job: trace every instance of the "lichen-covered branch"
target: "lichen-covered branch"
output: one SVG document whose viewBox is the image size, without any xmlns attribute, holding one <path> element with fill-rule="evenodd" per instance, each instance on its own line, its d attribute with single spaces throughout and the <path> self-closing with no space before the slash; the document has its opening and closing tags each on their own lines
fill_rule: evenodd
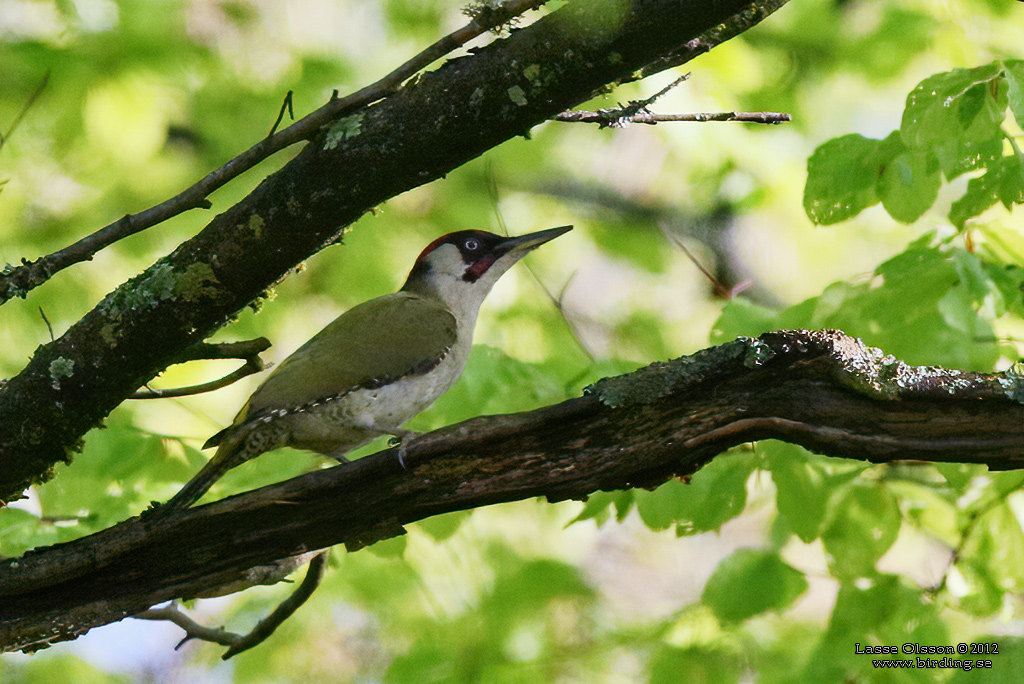
<svg viewBox="0 0 1024 684">
<path fill-rule="evenodd" d="M 344 97 L 334 97 L 320 108 L 279 132 L 275 129 L 286 111 L 283 105 L 277 122 L 268 136 L 173 197 L 141 212 L 124 216 L 116 221 L 62 249 L 32 261 L 26 259 L 18 266 L 8 266 L 0 271 L 0 305 L 13 297 L 25 297 L 30 290 L 43 284 L 58 272 L 75 264 L 92 259 L 98 252 L 118 241 L 152 227 L 189 210 L 197 208 L 210 209 L 212 205 L 207 198 L 216 190 L 277 152 L 311 137 L 321 128 L 346 113 L 373 103 L 397 91 L 404 82 L 429 65 L 485 32 L 500 27 L 529 10 L 544 4 L 548 0 L 509 0 L 496 7 L 482 7 L 468 24 L 439 40 L 378 81 Z M 35 101 L 46 83 L 45 79 L 22 113 Z M 291 110 L 291 92 L 284 102 Z M 5 139 L 0 135 L 0 148 Z"/>
<path fill-rule="evenodd" d="M 120 403 L 162 371 L 186 349 L 202 341 L 302 261 L 339 239 L 344 229 L 381 202 L 440 177 L 487 150 L 590 98 L 595 91 L 631 78 L 640 69 L 666 68 L 696 39 L 702 51 L 763 19 L 780 1 L 722 0 L 650 0 L 624 4 L 616 0 L 594 0 L 567 4 L 530 25 L 402 86 L 388 97 L 317 129 L 301 152 L 236 205 L 216 217 L 200 233 L 113 292 L 58 339 L 39 347 L 23 371 L 0 386 L 0 503 L 19 496 L 28 485 L 50 478 L 54 464 L 71 460 L 85 432 L 97 426 Z"/>
<path fill-rule="evenodd" d="M 221 593 L 280 579 L 283 560 L 341 543 L 352 549 L 403 533 L 403 525 L 437 514 L 537 496 L 552 500 L 581 499 L 596 491 L 655 486 L 672 477 L 689 475 L 730 446 L 771 437 L 800 444 L 824 454 L 882 462 L 907 459 L 982 463 L 998 469 L 1024 467 L 1024 381 L 1019 373 L 982 374 L 907 365 L 838 332 L 783 331 L 741 340 L 594 384 L 585 396 L 527 413 L 476 418 L 423 436 L 406 445 L 404 469 L 392 450 L 193 509 L 155 515 L 151 511 L 95 535 L 0 562 L 0 650 L 34 650 L 169 600 Z"/>
</svg>

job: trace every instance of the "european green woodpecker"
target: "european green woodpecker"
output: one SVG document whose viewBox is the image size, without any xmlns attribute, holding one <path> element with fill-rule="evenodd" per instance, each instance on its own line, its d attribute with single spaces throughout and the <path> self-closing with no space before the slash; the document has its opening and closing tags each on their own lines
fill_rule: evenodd
<svg viewBox="0 0 1024 684">
<path fill-rule="evenodd" d="M 346 453 L 384 434 L 406 437 L 412 434 L 400 426 L 431 404 L 457 380 L 468 358 L 479 308 L 497 280 L 529 251 L 572 229 L 570 225 L 510 238 L 475 230 L 455 232 L 437 239 L 422 251 L 400 291 L 367 301 L 342 314 L 277 366 L 239 411 L 231 426 L 211 437 L 203 447 L 219 446 L 214 456 L 165 506 L 183 509 L 195 503 L 224 472 L 265 452 L 288 446 L 317 452 L 344 462 Z"/>
</svg>

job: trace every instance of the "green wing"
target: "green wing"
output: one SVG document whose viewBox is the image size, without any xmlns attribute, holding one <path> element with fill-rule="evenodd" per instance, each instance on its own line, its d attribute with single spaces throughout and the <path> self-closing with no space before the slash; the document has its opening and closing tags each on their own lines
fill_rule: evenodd
<svg viewBox="0 0 1024 684">
<path fill-rule="evenodd" d="M 399 292 L 377 298 L 356 306 L 337 318 L 280 364 L 255 392 L 236 418 L 237 425 L 268 411 L 299 406 L 341 394 L 356 388 L 371 387 L 405 376 L 425 373 L 434 367 L 449 353 L 456 340 L 456 319 L 441 302 L 405 292 Z"/>
</svg>

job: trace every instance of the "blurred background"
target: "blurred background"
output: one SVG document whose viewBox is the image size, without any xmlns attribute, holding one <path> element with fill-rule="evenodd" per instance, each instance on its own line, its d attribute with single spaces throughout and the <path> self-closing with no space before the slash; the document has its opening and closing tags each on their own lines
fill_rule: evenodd
<svg viewBox="0 0 1024 684">
<path fill-rule="evenodd" d="M 777 111 L 793 115 L 790 124 L 677 123 L 600 130 L 594 125 L 548 122 L 436 181 L 389 201 L 353 226 L 341 245 L 321 252 L 215 337 L 219 342 L 265 336 L 275 344 L 263 357 L 278 362 L 342 311 L 400 286 L 422 246 L 443 233 L 472 227 L 518 234 L 569 223 L 577 229 L 536 253 L 502 280 L 483 308 L 471 362 L 457 386 L 409 426 L 427 430 L 480 414 L 529 410 L 575 396 L 594 380 L 777 325 L 776 314 L 820 294 L 872 282 L 876 268 L 920 240 L 960 240 L 944 216 L 967 181 L 944 187 L 934 208 L 908 227 L 876 207 L 837 227 L 817 227 L 805 216 L 802 199 L 808 157 L 823 141 L 851 132 L 880 139 L 899 126 L 907 92 L 932 73 L 1023 55 L 1024 23 L 1020 4 L 993 0 L 794 0 L 763 24 L 683 67 L 616 90 L 586 106 L 589 110 L 650 96 L 686 71 L 693 75 L 650 107 L 654 112 Z M 778 543 L 787 561 L 806 575 L 810 588 L 784 613 L 762 616 L 741 626 L 721 625 L 701 602 L 708 576 L 737 548 L 765 546 L 778 533 L 775 482 L 756 464 L 785 445 L 763 443 L 728 455 L 748 463 L 729 521 L 690 528 L 642 503 L 685 500 L 686 485 L 598 500 L 598 505 L 528 501 L 443 516 L 411 526 L 407 535 L 352 554 L 337 548 L 320 591 L 265 644 L 224 664 L 215 645 L 192 642 L 173 650 L 182 632 L 170 624 L 127 620 L 32 656 L 4 655 L 0 663 L 2 681 L 151 682 L 308 681 L 720 681 L 752 668 L 766 681 L 785 680 L 787 669 L 806 661 L 827 624 L 840 587 L 820 543 Z M 293 91 L 296 117 L 381 77 L 466 19 L 461 3 L 442 0 L 0 0 L 0 265 L 38 257 L 171 196 L 268 134 L 287 91 Z M 86 439 L 84 452 L 26 500 L 0 512 L 0 553 L 7 556 L 102 529 L 170 495 L 201 463 L 200 443 L 228 423 L 261 378 L 256 375 L 215 393 L 176 400 L 126 403 Z M 57 337 L 115 288 L 195 233 L 296 153 L 287 149 L 213 195 L 211 212 L 194 211 L 120 242 L 0 310 L 0 378 L 16 374 L 51 332 Z M 994 317 L 983 351 L 926 343 L 910 327 L 897 334 L 857 318 L 842 327 L 912 362 L 1004 367 L 1020 355 L 1013 337 L 1020 322 Z M 906 527 L 878 566 L 919 587 L 942 581 L 950 546 Z M 197 620 L 243 633 L 291 590 L 282 585 L 195 604 Z M 229 475 L 214 492 L 220 496 L 328 465 L 316 455 L 285 451 L 264 456 Z M 1011 609 L 951 619 L 951 633 L 1022 632 Z M 232 361 L 171 367 L 153 386 L 170 387 L 203 382 L 232 370 Z M 48 74 L 45 87 L 12 132 L 10 128 Z M 997 207 L 991 220 L 1021 226 Z M 719 292 L 694 261 L 720 281 Z"/>
</svg>

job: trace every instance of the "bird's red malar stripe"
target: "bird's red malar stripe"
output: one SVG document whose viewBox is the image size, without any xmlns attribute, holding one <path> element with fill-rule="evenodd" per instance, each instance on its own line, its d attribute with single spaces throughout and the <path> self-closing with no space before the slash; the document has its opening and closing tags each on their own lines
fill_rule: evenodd
<svg viewBox="0 0 1024 684">
<path fill-rule="evenodd" d="M 494 255 L 488 254 L 483 257 L 468 267 L 463 276 L 463 280 L 469 282 L 475 282 L 492 266 L 496 259 Z"/>
</svg>

